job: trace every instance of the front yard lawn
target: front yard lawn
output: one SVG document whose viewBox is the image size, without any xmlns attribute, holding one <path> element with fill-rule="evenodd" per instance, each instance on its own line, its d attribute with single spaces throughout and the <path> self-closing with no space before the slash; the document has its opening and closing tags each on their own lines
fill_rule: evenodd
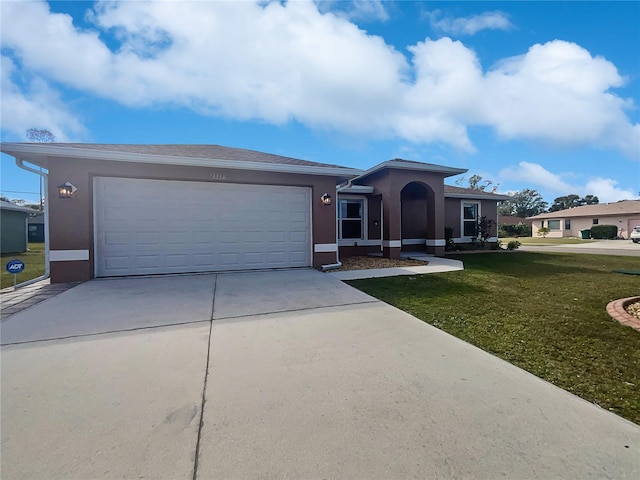
<svg viewBox="0 0 640 480">
<path fill-rule="evenodd" d="M 535 236 L 533 237 L 503 238 L 499 239 L 505 244 L 512 240 L 518 240 L 521 244 L 526 245 L 546 245 L 569 244 L 577 244 L 592 243 L 598 240 L 587 239 L 571 238 L 567 237 L 563 238 L 544 238 L 540 236 Z"/>
<path fill-rule="evenodd" d="M 2 265 L 1 264 L 2 271 L 0 277 L 0 288 L 4 288 L 13 286 L 14 280 L 14 275 L 7 272 L 5 267 L 8 261 L 15 259 L 22 260 L 25 264 L 25 270 L 17 275 L 17 283 L 19 283 L 44 275 L 44 243 L 29 243 L 27 252 L 16 254 L 3 254 L 0 256 Z"/>
<path fill-rule="evenodd" d="M 640 269 L 640 257 L 519 252 L 496 252 L 473 255 L 450 256 L 464 261 L 465 271 L 447 273 L 359 280 L 348 282 L 355 287 L 499 357 L 591 402 L 640 424 L 640 333 L 613 320 L 606 312 L 606 303 L 619 298 L 640 295 L 640 277 L 612 273 L 613 269 Z"/>
</svg>

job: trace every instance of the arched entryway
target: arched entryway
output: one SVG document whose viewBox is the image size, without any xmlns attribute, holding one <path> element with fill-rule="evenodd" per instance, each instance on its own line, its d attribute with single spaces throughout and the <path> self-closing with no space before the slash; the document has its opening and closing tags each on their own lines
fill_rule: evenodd
<svg viewBox="0 0 640 480">
<path fill-rule="evenodd" d="M 434 208 L 434 193 L 431 187 L 421 182 L 409 182 L 401 191 L 401 224 L 402 250 L 407 251 L 424 251 L 426 248 L 426 240 L 430 238 L 435 238 L 433 230 Z"/>
</svg>

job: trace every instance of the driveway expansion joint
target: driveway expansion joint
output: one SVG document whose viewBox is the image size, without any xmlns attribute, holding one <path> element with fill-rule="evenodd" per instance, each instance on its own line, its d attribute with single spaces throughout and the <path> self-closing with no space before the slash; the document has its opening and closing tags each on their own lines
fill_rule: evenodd
<svg viewBox="0 0 640 480">
<path fill-rule="evenodd" d="M 358 305 L 363 305 L 381 303 L 385 303 L 380 300 L 371 298 L 372 300 L 345 303 L 301 308 L 282 310 L 269 311 L 260 313 L 250 313 L 241 315 L 213 318 L 213 322 L 218 322 L 236 320 L 252 317 L 258 317 L 276 314 L 310 311 Z"/>
</svg>

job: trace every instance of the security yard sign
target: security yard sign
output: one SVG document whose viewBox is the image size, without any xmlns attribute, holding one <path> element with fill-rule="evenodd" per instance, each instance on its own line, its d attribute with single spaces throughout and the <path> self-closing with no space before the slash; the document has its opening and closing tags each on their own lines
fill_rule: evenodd
<svg viewBox="0 0 640 480">
<path fill-rule="evenodd" d="M 17 274 L 22 272 L 25 268 L 25 264 L 21 260 L 13 259 L 8 262 L 5 267 L 8 272 L 14 275 L 14 290 L 16 285 Z"/>
</svg>

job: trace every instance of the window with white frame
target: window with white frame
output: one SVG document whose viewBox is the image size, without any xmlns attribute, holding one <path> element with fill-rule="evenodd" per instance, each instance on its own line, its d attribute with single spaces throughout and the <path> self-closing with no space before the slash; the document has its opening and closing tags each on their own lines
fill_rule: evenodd
<svg viewBox="0 0 640 480">
<path fill-rule="evenodd" d="M 364 201 L 361 199 L 341 199 L 339 202 L 338 214 L 339 222 L 339 239 L 363 239 L 364 237 L 363 225 L 364 211 Z"/>
<path fill-rule="evenodd" d="M 560 220 L 549 220 L 548 224 L 548 228 L 551 230 L 560 230 Z"/>
<path fill-rule="evenodd" d="M 463 236 L 468 237 L 476 237 L 478 232 L 477 233 L 478 221 L 479 207 L 477 203 L 463 203 Z"/>
</svg>

